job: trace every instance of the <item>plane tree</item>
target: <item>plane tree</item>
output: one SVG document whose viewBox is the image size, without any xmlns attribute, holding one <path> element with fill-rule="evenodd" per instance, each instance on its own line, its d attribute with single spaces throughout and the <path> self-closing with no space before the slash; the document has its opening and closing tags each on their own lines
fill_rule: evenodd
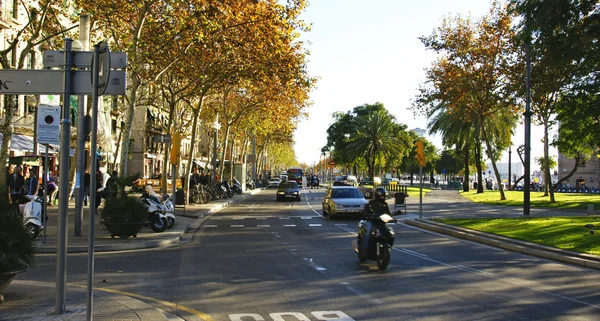
<svg viewBox="0 0 600 321">
<path fill-rule="evenodd" d="M 469 18 L 464 18 L 460 16 L 445 18 L 440 26 L 431 35 L 420 38 L 426 48 L 437 53 L 438 58 L 427 71 L 427 79 L 416 99 L 416 108 L 426 111 L 432 106 L 443 106 L 447 112 L 463 121 L 474 125 L 475 148 L 484 145 L 487 158 L 491 161 L 496 179 L 499 183 L 501 179 L 496 163 L 504 149 L 510 145 L 511 133 L 516 125 L 518 108 L 509 87 L 509 76 L 516 73 L 514 60 L 514 35 L 512 27 L 512 18 L 504 6 L 494 2 L 489 14 L 474 22 Z M 504 192 L 500 184 L 500 199 L 505 200 Z M 481 164 L 478 169 L 481 180 Z"/>
<path fill-rule="evenodd" d="M 61 2 L 50 0 L 42 0 L 34 2 L 20 1 L 16 3 L 20 13 L 24 15 L 19 18 L 23 21 L 18 24 L 13 24 L 5 31 L 7 35 L 4 39 L 5 43 L 0 53 L 0 68 L 5 69 L 30 69 L 26 62 L 30 61 L 34 66 L 40 59 L 39 53 L 34 49 L 38 48 L 42 49 L 63 48 L 61 40 L 66 36 L 72 35 L 76 25 L 70 21 L 70 9 Z M 2 138 L 0 150 L 0 164 L 7 164 L 11 145 L 11 141 L 14 131 L 14 121 L 17 105 L 18 95 L 6 95 L 5 104 L 4 122 L 0 127 Z M 0 184 L 0 196 L 8 195 L 7 184 Z M 0 182 L 7 182 L 7 171 L 0 170 Z"/>
</svg>

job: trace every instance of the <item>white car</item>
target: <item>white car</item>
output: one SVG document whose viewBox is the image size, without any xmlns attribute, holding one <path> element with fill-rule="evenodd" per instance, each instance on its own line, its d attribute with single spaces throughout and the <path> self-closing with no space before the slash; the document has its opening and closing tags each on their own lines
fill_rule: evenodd
<svg viewBox="0 0 600 321">
<path fill-rule="evenodd" d="M 282 181 L 281 178 L 277 177 L 272 177 L 269 181 L 268 187 L 279 187 L 279 185 Z"/>
</svg>

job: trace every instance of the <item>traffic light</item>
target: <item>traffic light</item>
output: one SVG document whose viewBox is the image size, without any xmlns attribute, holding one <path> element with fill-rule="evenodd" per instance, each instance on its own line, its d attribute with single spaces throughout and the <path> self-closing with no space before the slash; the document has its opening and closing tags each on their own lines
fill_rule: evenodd
<svg viewBox="0 0 600 321">
<path fill-rule="evenodd" d="M 416 159 L 418 160 L 419 164 L 421 167 L 425 167 L 426 161 L 424 150 L 424 144 L 422 140 L 417 140 L 416 144 L 415 144 L 417 148 L 416 153 Z"/>
</svg>

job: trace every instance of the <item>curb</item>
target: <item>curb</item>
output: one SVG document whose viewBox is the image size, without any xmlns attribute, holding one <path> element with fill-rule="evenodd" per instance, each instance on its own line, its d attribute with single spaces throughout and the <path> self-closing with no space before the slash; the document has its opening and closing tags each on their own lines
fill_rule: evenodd
<svg viewBox="0 0 600 321">
<path fill-rule="evenodd" d="M 228 200 L 219 204 L 215 204 L 209 209 L 196 210 L 195 214 L 190 214 L 176 215 L 196 219 L 196 220 L 189 223 L 177 232 L 172 231 L 168 234 L 175 234 L 174 236 L 152 241 L 109 245 L 94 245 L 94 252 L 108 252 L 134 250 L 165 247 L 181 242 L 187 232 L 193 232 L 197 231 L 207 218 L 212 214 L 217 212 L 232 204 L 239 202 L 253 195 L 261 189 L 257 188 L 248 194 L 241 194 L 242 197 L 236 200 Z M 34 253 L 41 254 L 57 254 L 57 246 L 38 246 L 34 246 Z M 67 253 L 88 253 L 88 245 L 83 246 L 67 246 Z"/>
<path fill-rule="evenodd" d="M 562 262 L 589 268 L 600 270 L 600 256 L 579 253 L 550 247 L 491 234 L 458 227 L 436 222 L 418 219 L 414 220 L 406 220 L 404 223 L 408 225 L 447 235 L 496 247 L 511 251 Z"/>
</svg>

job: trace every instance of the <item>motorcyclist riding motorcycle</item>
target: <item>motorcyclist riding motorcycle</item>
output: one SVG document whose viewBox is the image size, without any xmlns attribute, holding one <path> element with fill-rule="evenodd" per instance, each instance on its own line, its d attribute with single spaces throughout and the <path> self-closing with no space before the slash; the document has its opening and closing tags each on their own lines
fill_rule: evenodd
<svg viewBox="0 0 600 321">
<path fill-rule="evenodd" d="M 375 189 L 374 198 L 366 204 L 362 213 L 363 217 L 378 217 L 384 214 L 392 215 L 389 206 L 386 202 L 387 191 L 384 188 L 380 187 Z M 366 222 L 367 226 L 366 236 L 364 242 L 364 249 L 369 249 L 369 247 L 372 231 L 374 227 L 374 223 L 370 220 Z"/>
</svg>

